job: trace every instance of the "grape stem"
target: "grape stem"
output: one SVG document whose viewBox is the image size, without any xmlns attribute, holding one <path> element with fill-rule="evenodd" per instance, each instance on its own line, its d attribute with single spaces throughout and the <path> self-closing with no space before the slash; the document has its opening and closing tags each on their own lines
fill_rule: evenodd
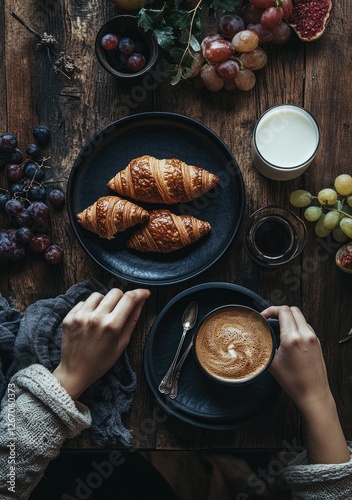
<svg viewBox="0 0 352 500">
<path fill-rule="evenodd" d="M 40 161 L 40 165 L 36 162 L 35 162 L 39 168 L 42 167 L 51 168 L 49 167 L 50 166 L 43 164 L 47 161 L 51 159 L 50 155 L 49 157 L 43 157 Z"/>
<path fill-rule="evenodd" d="M 335 211 L 342 214 L 343 215 L 349 218 L 352 218 L 352 215 L 349 214 L 341 210 L 331 207 L 331 208 L 325 205 L 322 205 L 323 208 L 330 211 Z M 310 198 L 314 199 L 318 199 L 318 197 L 317 196 L 313 196 Z M 344 199 L 342 202 L 343 203 Z"/>
<path fill-rule="evenodd" d="M 335 211 L 342 214 L 347 217 L 352 219 L 352 215 L 349 214 L 341 210 L 335 208 L 331 208 L 324 206 L 325 209 L 331 211 Z"/>
<path fill-rule="evenodd" d="M 201 5 L 203 1 L 204 0 L 199 0 L 195 7 L 190 11 L 188 12 L 193 14 L 192 15 L 189 28 L 187 43 L 186 47 L 182 55 L 180 62 L 178 63 L 177 68 L 178 68 L 182 67 L 182 63 L 187 53 L 190 52 L 190 45 L 192 34 L 195 17 L 197 12 Z"/>
<path fill-rule="evenodd" d="M 241 61 L 239 57 L 235 56 L 234 56 L 230 58 L 239 64 L 240 70 L 243 70 L 244 69 L 244 65 L 242 61 Z"/>
</svg>

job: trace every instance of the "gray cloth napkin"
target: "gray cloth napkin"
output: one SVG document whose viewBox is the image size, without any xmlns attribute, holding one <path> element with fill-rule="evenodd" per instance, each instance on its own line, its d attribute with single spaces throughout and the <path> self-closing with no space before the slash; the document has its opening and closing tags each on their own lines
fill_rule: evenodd
<svg viewBox="0 0 352 500">
<path fill-rule="evenodd" d="M 73 306 L 79 301 L 86 298 L 95 291 L 105 294 L 108 290 L 96 280 L 90 279 L 71 287 L 66 293 L 55 298 L 39 300 L 28 307 L 22 317 L 15 309 L 11 308 L 5 299 L 0 294 L 0 397 L 4 394 L 8 381 L 17 371 L 35 363 L 41 364 L 52 372 L 59 363 L 60 358 L 62 331 L 62 320 Z M 122 424 L 122 414 L 129 410 L 136 385 L 136 376 L 130 365 L 126 350 L 117 362 L 100 380 L 95 383 L 80 397 L 80 401 L 89 407 L 92 417 L 91 436 L 97 445 L 103 445 L 108 442 L 115 443 L 119 441 L 123 444 L 129 446 L 133 433 Z"/>
<path fill-rule="evenodd" d="M 0 295 L 0 398 L 2 398 L 6 390 L 7 384 L 6 374 L 10 365 L 13 361 L 14 346 L 17 332 L 19 328 L 21 317 L 17 311 L 9 305 L 7 301 Z"/>
</svg>

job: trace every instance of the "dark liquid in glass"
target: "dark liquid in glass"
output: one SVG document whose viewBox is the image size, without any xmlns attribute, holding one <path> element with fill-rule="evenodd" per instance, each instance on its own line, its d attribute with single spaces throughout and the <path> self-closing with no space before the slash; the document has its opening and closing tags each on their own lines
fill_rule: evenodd
<svg viewBox="0 0 352 500">
<path fill-rule="evenodd" d="M 288 226 L 282 221 L 272 218 L 268 218 L 268 220 L 264 220 L 257 228 L 255 232 L 254 241 L 257 248 L 262 254 L 271 257 L 281 257 L 288 251 L 292 244 L 292 235 Z"/>
</svg>

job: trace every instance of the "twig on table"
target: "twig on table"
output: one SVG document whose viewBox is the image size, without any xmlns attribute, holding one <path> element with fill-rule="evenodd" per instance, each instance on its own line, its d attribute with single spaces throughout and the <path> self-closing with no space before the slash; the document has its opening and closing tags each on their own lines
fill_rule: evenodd
<svg viewBox="0 0 352 500">
<path fill-rule="evenodd" d="M 23 19 L 18 16 L 15 12 L 11 11 L 10 14 L 23 26 L 30 32 L 39 39 L 42 40 L 43 37 L 35 30 L 26 23 Z"/>
<path fill-rule="evenodd" d="M 11 15 L 24 27 L 37 38 L 41 41 L 37 44 L 37 48 L 41 47 L 45 47 L 47 51 L 48 58 L 55 72 L 63 74 L 66 78 L 70 79 L 70 76 L 76 71 L 81 71 L 78 67 L 74 62 L 73 58 L 69 57 L 62 51 L 58 52 L 55 50 L 58 45 L 58 43 L 54 36 L 46 33 L 42 35 L 26 23 L 23 19 L 18 16 L 15 12 L 11 11 Z M 54 62 L 52 59 L 52 54 L 56 59 Z"/>
</svg>

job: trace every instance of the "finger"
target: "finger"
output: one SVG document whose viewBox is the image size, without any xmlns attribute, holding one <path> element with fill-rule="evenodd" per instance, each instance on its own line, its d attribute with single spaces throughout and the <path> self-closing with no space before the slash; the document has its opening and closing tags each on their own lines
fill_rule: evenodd
<svg viewBox="0 0 352 500">
<path fill-rule="evenodd" d="M 304 316 L 298 307 L 291 307 L 291 311 L 295 319 L 298 328 L 301 334 L 306 335 L 308 334 L 309 336 L 313 333 L 315 334 L 314 330 L 308 324 Z"/>
<path fill-rule="evenodd" d="M 144 303 L 150 295 L 149 291 L 145 289 L 136 289 L 131 291 L 126 292 L 110 314 L 110 316 L 113 315 L 112 319 L 117 329 L 122 330 L 139 304 Z"/>
<path fill-rule="evenodd" d="M 129 342 L 136 325 L 140 316 L 142 310 L 146 301 L 145 299 L 144 301 L 139 303 L 135 308 L 124 325 L 120 339 L 120 345 L 123 350 L 126 348 Z"/>
<path fill-rule="evenodd" d="M 102 300 L 103 300 L 104 296 L 103 294 L 97 292 L 93 292 L 82 304 L 82 305 L 79 309 L 80 312 L 84 312 L 87 313 L 92 311 L 95 310 Z"/>
<path fill-rule="evenodd" d="M 122 291 L 123 290 L 121 290 L 117 288 L 113 288 L 106 294 L 98 305 L 96 309 L 96 312 L 103 315 L 111 313 L 114 309 L 123 296 L 124 295 Z"/>
<path fill-rule="evenodd" d="M 290 307 L 286 305 L 280 306 L 271 306 L 260 313 L 264 318 L 268 319 L 273 317 L 283 321 L 287 327 L 297 328 L 295 320 Z"/>
<path fill-rule="evenodd" d="M 261 313 L 260 314 L 265 318 L 267 319 L 275 317 L 276 319 L 278 315 L 278 310 L 280 306 L 271 306 L 261 311 Z"/>
<path fill-rule="evenodd" d="M 125 324 L 125 328 L 124 329 L 129 332 L 129 331 L 133 331 L 139 319 L 142 310 L 144 306 L 147 299 L 141 302 L 136 306 L 131 314 Z"/>
<path fill-rule="evenodd" d="M 66 317 L 70 315 L 74 315 L 75 313 L 79 311 L 82 306 L 84 302 L 85 301 L 80 301 L 72 307 L 66 316 Z"/>
<path fill-rule="evenodd" d="M 272 306 L 261 312 L 264 318 L 269 319 L 267 318 L 273 317 L 278 318 L 280 326 L 280 337 L 283 338 L 293 333 L 297 333 L 299 332 L 297 324 L 294 316 L 290 308 L 290 307 L 286 306 Z"/>
</svg>

